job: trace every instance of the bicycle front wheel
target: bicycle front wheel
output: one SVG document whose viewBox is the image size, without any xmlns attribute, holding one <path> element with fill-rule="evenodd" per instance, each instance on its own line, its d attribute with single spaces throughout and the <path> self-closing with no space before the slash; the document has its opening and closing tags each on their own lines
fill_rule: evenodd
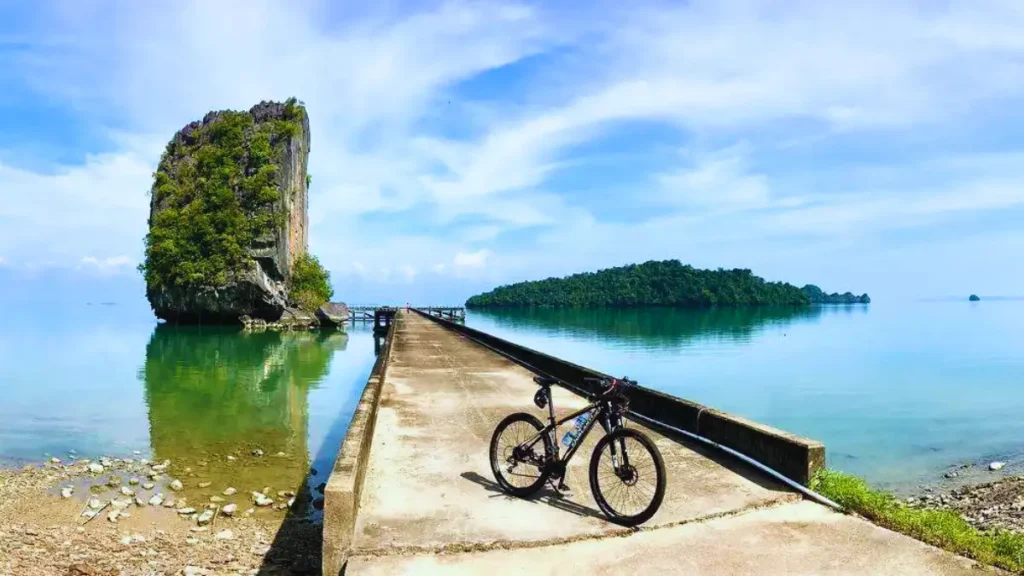
<svg viewBox="0 0 1024 576">
<path fill-rule="evenodd" d="M 646 522 L 656 513 L 664 498 L 666 475 L 663 460 L 655 444 L 644 434 L 634 429 L 620 428 L 600 439 L 591 458 L 589 474 L 592 491 L 597 504 L 612 522 L 626 526 L 635 526 Z"/>
</svg>

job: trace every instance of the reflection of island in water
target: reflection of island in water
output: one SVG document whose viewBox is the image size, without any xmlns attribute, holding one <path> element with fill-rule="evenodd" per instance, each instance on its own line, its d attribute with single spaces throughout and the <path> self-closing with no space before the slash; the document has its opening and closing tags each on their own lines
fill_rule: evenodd
<svg viewBox="0 0 1024 576">
<path fill-rule="evenodd" d="M 307 438 L 307 394 L 326 374 L 335 351 L 345 349 L 348 337 L 343 333 L 277 332 L 247 333 L 226 328 L 158 326 L 150 339 L 143 371 L 154 460 L 172 460 L 172 472 L 184 481 L 189 499 L 197 503 L 231 486 L 238 490 L 237 502 L 244 510 L 249 493 L 269 486 L 274 491 L 299 491 L 309 469 Z M 213 482 L 207 489 L 197 489 L 198 482 Z M 253 456 L 252 451 L 263 450 L 263 456 Z"/>
<path fill-rule="evenodd" d="M 678 347 L 696 339 L 721 339 L 740 342 L 749 341 L 752 336 L 767 327 L 800 322 L 816 321 L 822 314 L 824 307 L 719 307 L 702 309 L 662 307 L 612 308 L 547 308 L 493 309 L 473 311 L 473 314 L 489 319 L 501 328 L 539 330 L 555 335 L 618 341 L 649 348 L 667 348 Z"/>
</svg>

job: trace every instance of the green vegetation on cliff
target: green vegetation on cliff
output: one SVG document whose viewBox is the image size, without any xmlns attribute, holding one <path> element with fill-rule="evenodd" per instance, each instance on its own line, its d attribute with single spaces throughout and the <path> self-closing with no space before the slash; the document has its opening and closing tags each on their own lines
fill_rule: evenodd
<svg viewBox="0 0 1024 576">
<path fill-rule="evenodd" d="M 924 509 L 911 508 L 891 494 L 871 489 L 865 481 L 857 477 L 832 470 L 823 470 L 816 474 L 809 487 L 837 503 L 850 512 L 858 514 L 881 526 L 907 535 L 930 544 L 973 559 L 1019 573 L 1024 573 L 1024 535 L 1000 530 L 981 532 L 970 525 L 956 513 L 948 510 Z"/>
<path fill-rule="evenodd" d="M 305 111 L 293 97 L 284 106 L 284 118 L 257 123 L 249 112 L 225 111 L 216 113 L 210 121 L 192 123 L 173 138 L 160 159 L 151 193 L 155 210 L 145 242 L 145 261 L 139 266 L 150 289 L 222 286 L 251 262 L 247 251 L 256 239 L 273 231 L 283 220 L 278 165 L 290 138 L 300 133 Z"/>
<path fill-rule="evenodd" d="M 813 285 L 801 289 L 787 283 L 766 281 L 752 273 L 749 269 L 705 270 L 682 264 L 677 260 L 647 262 L 558 278 L 507 285 L 472 297 L 466 303 L 466 307 L 524 307 L 535 306 L 574 307 L 607 306 L 617 307 L 640 306 L 688 306 L 805 305 L 830 302 L 821 299 L 825 293 Z M 858 301 L 871 301 L 865 294 Z"/>
<path fill-rule="evenodd" d="M 330 300 L 333 295 L 333 290 L 330 284 L 330 273 L 324 269 L 316 257 L 308 254 L 303 254 L 294 261 L 288 285 L 290 298 L 302 308 L 306 310 L 314 310 Z"/>
</svg>

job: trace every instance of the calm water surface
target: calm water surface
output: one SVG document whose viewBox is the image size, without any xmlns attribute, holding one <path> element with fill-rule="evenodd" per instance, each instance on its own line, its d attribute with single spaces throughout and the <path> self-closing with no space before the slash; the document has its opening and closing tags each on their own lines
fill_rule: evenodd
<svg viewBox="0 0 1024 576">
<path fill-rule="evenodd" d="M 891 304 L 794 310 L 748 309 L 689 311 L 661 309 L 469 313 L 468 324 L 607 373 L 630 376 L 648 386 L 826 442 L 830 466 L 866 476 L 874 483 L 899 490 L 937 480 L 948 467 L 965 462 L 1009 461 L 1007 473 L 1020 473 L 1024 465 L 1024 302 L 982 302 L 976 305 L 965 302 Z M 0 465 L 42 461 L 45 455 L 65 456 L 71 448 L 84 457 L 141 455 L 195 467 L 207 461 L 203 474 L 242 490 L 298 488 L 305 481 L 312 487 L 325 480 L 374 359 L 374 340 L 366 328 L 356 327 L 347 334 L 243 334 L 229 329 L 158 327 L 145 306 L 76 306 L 66 306 L 41 319 L 37 311 L 5 312 L 0 331 Z M 258 446 L 268 455 L 257 459 L 247 455 Z M 230 464 L 223 455 L 236 454 L 239 460 Z M 306 477 L 311 465 L 319 474 Z"/>
<path fill-rule="evenodd" d="M 304 481 L 312 488 L 325 481 L 374 359 L 374 339 L 360 326 L 346 334 L 284 333 L 243 334 L 236 330 L 215 327 L 181 328 L 157 325 L 148 310 L 82 305 L 61 311 L 58 321 L 42 321 L 33 315 L 16 315 L 0 324 L 0 463 L 9 465 L 40 461 L 48 454 L 66 459 L 69 449 L 84 457 L 140 455 L 157 461 L 167 459 L 196 470 L 219 486 L 236 486 L 240 491 L 259 490 L 266 486 L 297 491 Z M 261 459 L 250 455 L 257 447 L 266 453 Z M 311 466 L 318 474 L 308 476 Z"/>
<path fill-rule="evenodd" d="M 949 467 L 968 462 L 982 466 L 993 460 L 1008 460 L 1007 473 L 1022 473 L 1024 464 L 1024 301 L 991 301 L 974 304 L 963 301 L 820 307 L 800 310 L 744 309 L 696 311 L 657 309 L 625 310 L 548 310 L 469 313 L 468 325 L 604 372 L 637 379 L 644 385 L 825 442 L 829 466 L 865 476 L 875 484 L 903 492 L 924 483 L 935 483 Z"/>
</svg>

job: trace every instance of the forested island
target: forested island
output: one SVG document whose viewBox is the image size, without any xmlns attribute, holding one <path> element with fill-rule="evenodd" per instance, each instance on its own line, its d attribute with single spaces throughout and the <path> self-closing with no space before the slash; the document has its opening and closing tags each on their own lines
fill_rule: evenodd
<svg viewBox="0 0 1024 576">
<path fill-rule="evenodd" d="M 871 303 L 868 295 L 827 293 L 812 284 L 800 288 L 788 283 L 766 281 L 748 269 L 714 270 L 698 269 L 674 260 L 648 262 L 571 275 L 566 277 L 524 282 L 506 285 L 468 299 L 465 305 L 470 308 L 547 306 L 552 307 L 597 307 L 668 306 L 687 307 L 776 305 L 781 306 L 805 306 L 813 304 L 838 304 Z"/>
</svg>

